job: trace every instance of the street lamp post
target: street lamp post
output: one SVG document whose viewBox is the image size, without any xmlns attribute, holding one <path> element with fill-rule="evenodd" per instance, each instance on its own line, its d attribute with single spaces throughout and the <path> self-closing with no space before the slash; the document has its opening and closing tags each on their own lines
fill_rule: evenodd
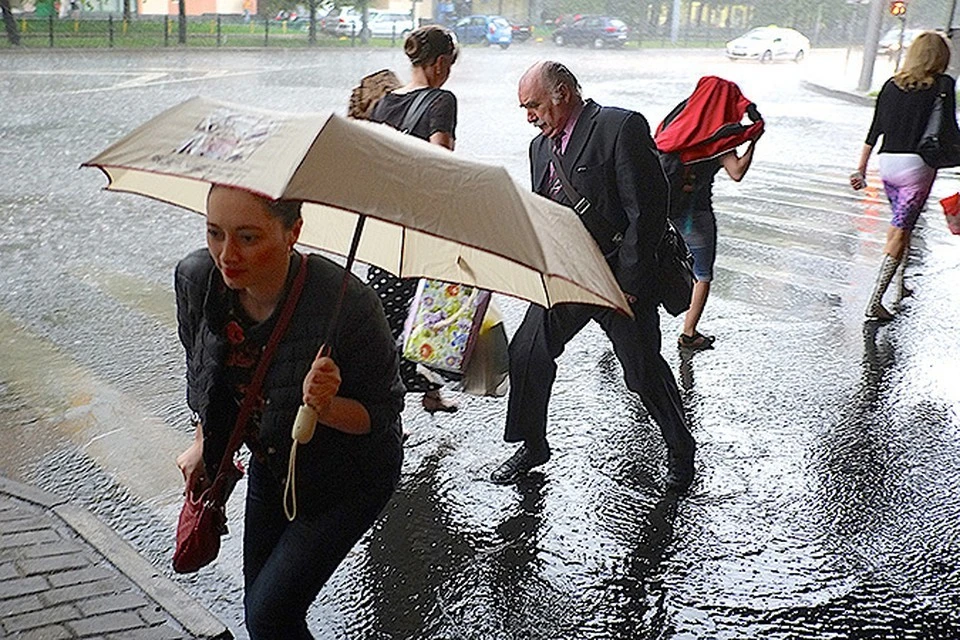
<svg viewBox="0 0 960 640">
<path fill-rule="evenodd" d="M 952 0 L 949 16 L 945 31 L 952 50 L 951 61 L 948 71 L 950 74 L 955 76 L 960 68 L 960 60 L 958 60 L 957 52 L 954 43 L 954 36 L 956 32 L 954 25 L 954 21 L 956 16 L 957 0 Z"/>
<path fill-rule="evenodd" d="M 877 53 L 884 8 L 886 0 L 873 0 L 870 10 L 866 37 L 865 41 L 862 66 L 857 89 L 864 92 L 870 89 L 872 82 L 875 61 Z"/>
<path fill-rule="evenodd" d="M 677 44 L 679 37 L 681 6 L 681 0 L 674 0 L 671 15 L 671 44 Z"/>
<path fill-rule="evenodd" d="M 906 21 L 905 17 L 902 13 L 899 17 L 900 25 L 900 29 L 898 39 L 898 44 L 897 55 L 894 69 L 895 73 L 899 71 L 903 53 L 905 26 Z"/>
</svg>

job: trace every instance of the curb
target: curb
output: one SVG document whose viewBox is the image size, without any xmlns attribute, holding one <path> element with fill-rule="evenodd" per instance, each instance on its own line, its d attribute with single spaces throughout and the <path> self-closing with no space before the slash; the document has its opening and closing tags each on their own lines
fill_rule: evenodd
<svg viewBox="0 0 960 640">
<path fill-rule="evenodd" d="M 132 582 L 150 597 L 184 628 L 195 637 L 213 640 L 231 640 L 233 636 L 226 626 L 172 581 L 160 573 L 129 544 L 87 510 L 71 503 L 63 497 L 0 476 L 0 492 L 47 509 L 55 514 Z"/>
<path fill-rule="evenodd" d="M 801 80 L 801 85 L 805 88 L 821 94 L 847 101 L 856 104 L 867 106 L 874 106 L 876 101 L 874 97 L 862 93 L 828 87 L 817 83 L 806 80 Z"/>
</svg>

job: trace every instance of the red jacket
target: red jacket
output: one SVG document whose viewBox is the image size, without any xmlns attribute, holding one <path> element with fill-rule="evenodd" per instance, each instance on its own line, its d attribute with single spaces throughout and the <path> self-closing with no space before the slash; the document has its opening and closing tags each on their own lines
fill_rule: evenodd
<svg viewBox="0 0 960 640">
<path fill-rule="evenodd" d="M 736 83 L 714 76 L 705 76 L 699 80 L 696 88 L 689 98 L 678 104 L 657 128 L 655 142 L 661 153 L 679 153 L 681 163 L 686 164 L 719 156 L 760 135 L 765 126 L 754 104 L 745 98 Z M 746 114 L 753 124 L 746 125 L 741 122 Z"/>
</svg>

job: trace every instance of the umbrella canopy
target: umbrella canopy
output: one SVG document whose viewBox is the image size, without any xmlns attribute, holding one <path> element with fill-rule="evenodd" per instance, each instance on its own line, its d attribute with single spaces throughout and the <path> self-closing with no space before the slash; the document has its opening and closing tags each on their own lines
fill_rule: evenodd
<svg viewBox="0 0 960 640">
<path fill-rule="evenodd" d="M 304 200 L 302 244 L 347 256 L 359 222 L 364 221 L 355 258 L 402 276 L 427 277 L 472 285 L 522 298 L 545 307 L 568 301 L 612 307 L 632 313 L 600 250 L 572 210 L 520 188 L 503 168 L 471 161 L 387 127 L 331 115 L 278 113 L 196 97 L 164 112 L 84 164 L 99 167 L 108 176 L 110 190 L 137 193 L 205 214 L 210 184 L 232 185 L 274 199 Z"/>
</svg>

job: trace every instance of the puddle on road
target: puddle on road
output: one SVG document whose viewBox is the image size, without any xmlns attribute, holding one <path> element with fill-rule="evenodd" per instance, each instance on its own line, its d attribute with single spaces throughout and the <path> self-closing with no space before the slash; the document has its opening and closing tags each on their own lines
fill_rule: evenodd
<svg viewBox="0 0 960 640">
<path fill-rule="evenodd" d="M 122 304 L 147 315 L 176 331 L 176 305 L 174 292 L 170 286 L 160 286 L 146 281 L 142 278 L 114 271 L 93 275 L 94 281 L 106 292 Z M 89 272 L 96 273 L 92 268 Z"/>
<path fill-rule="evenodd" d="M 146 414 L 129 398 L 99 381 L 47 342 L 28 333 L 5 314 L 0 313 L 0 339 L 6 359 L 4 374 L 8 377 L 3 382 L 10 401 L 21 407 L 27 418 L 12 436 L 18 438 L 20 444 L 14 457 L 21 471 L 30 466 L 30 461 L 41 459 L 52 439 L 68 441 L 81 449 L 134 495 L 147 504 L 162 505 L 179 499 L 180 479 L 173 461 L 189 442 L 188 437 L 169 428 L 155 417 Z"/>
</svg>

